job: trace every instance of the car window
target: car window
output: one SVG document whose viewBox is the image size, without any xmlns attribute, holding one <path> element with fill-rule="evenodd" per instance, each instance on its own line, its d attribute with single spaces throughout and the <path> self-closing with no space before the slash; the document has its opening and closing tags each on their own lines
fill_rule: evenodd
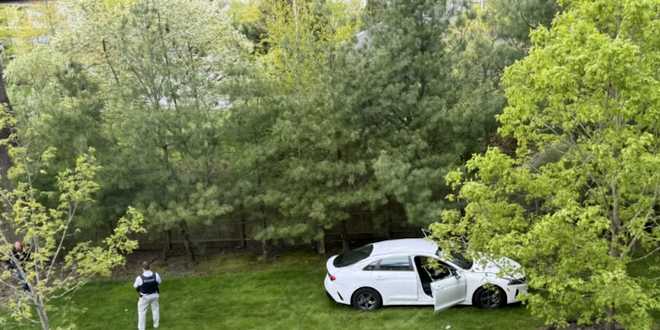
<svg viewBox="0 0 660 330">
<path fill-rule="evenodd" d="M 377 260 L 373 262 L 366 266 L 363 270 L 369 271 L 374 270 L 378 270 L 379 265 L 380 261 L 381 260 Z"/>
<path fill-rule="evenodd" d="M 471 269 L 473 265 L 473 261 L 469 259 L 465 256 L 459 253 L 452 253 L 451 258 L 449 258 L 449 261 L 463 269 L 467 270 Z M 436 255 L 442 258 L 444 256 L 439 248 L 436 252 Z"/>
<path fill-rule="evenodd" d="M 370 256 L 370 255 L 373 250 L 373 245 L 370 244 L 347 252 L 346 252 L 337 256 L 333 262 L 334 267 L 345 267 L 356 263 Z"/>
<path fill-rule="evenodd" d="M 432 280 L 437 280 L 449 277 L 452 273 L 452 268 L 449 266 L 441 262 L 436 259 L 428 257 L 422 257 L 422 267 L 424 271 L 426 271 L 429 276 Z"/>
<path fill-rule="evenodd" d="M 364 268 L 364 270 L 394 271 L 412 271 L 413 269 L 409 256 L 394 256 L 392 257 L 387 257 L 373 262 Z"/>
</svg>

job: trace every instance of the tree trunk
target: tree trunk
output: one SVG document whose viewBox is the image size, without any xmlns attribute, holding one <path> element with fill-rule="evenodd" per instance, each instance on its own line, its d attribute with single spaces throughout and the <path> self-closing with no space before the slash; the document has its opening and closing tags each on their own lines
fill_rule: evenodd
<svg viewBox="0 0 660 330">
<path fill-rule="evenodd" d="M 246 228 L 246 222 L 242 215 L 242 219 L 240 221 L 240 246 L 238 246 L 242 249 L 244 249 L 247 247 Z"/>
<path fill-rule="evenodd" d="M 262 253 L 262 260 L 265 261 L 269 260 L 270 256 L 270 244 L 269 240 L 265 239 L 262 239 L 261 241 Z"/>
<path fill-rule="evenodd" d="M 610 229 L 611 234 L 610 243 L 610 249 L 609 253 L 611 257 L 621 258 L 621 252 L 619 246 L 619 234 L 621 230 L 622 225 L 619 216 L 619 195 L 616 183 L 612 182 L 610 186 L 612 201 L 612 211 Z"/>
<path fill-rule="evenodd" d="M 167 229 L 166 234 L 166 239 L 163 245 L 162 256 L 163 261 L 167 261 L 169 254 L 172 249 L 172 231 Z"/>
<path fill-rule="evenodd" d="M 388 219 L 385 226 L 386 226 L 385 231 L 385 238 L 389 240 L 390 239 L 392 238 L 391 228 L 392 226 L 392 220 L 390 215 L 388 215 Z"/>
<path fill-rule="evenodd" d="M 391 201 L 388 201 L 387 207 L 386 224 L 385 232 L 386 236 L 387 239 L 391 239 L 392 235 L 391 233 L 393 218 L 393 205 Z"/>
<path fill-rule="evenodd" d="M 190 237 L 186 223 L 182 220 L 179 224 L 183 238 L 184 246 L 188 257 L 190 262 L 194 264 L 195 262 L 196 264 L 196 257 L 194 251 L 193 245 L 191 240 Z"/>
<path fill-rule="evenodd" d="M 341 228 L 340 226 L 341 231 L 342 247 L 343 252 L 348 252 L 350 249 L 348 230 L 346 220 L 345 220 L 341 222 Z"/>
<path fill-rule="evenodd" d="M 324 256 L 326 255 L 326 247 L 325 232 L 322 228 L 321 231 L 321 236 L 317 243 L 317 251 L 319 255 L 323 257 Z"/>
<path fill-rule="evenodd" d="M 42 329 L 43 330 L 48 330 L 50 329 L 48 316 L 45 307 L 41 301 L 41 299 L 37 298 L 38 303 L 36 305 L 35 303 L 35 308 L 39 317 L 40 322 Z"/>
<path fill-rule="evenodd" d="M 10 183 L 7 174 L 11 165 L 11 161 L 9 155 L 8 148 L 4 146 L 0 146 L 0 184 L 3 188 L 8 189 L 10 188 Z M 0 104 L 3 108 L 2 111 L 3 111 L 13 117 L 13 109 L 6 90 L 6 86 L 4 78 L 4 65 L 0 59 Z M 0 139 L 7 139 L 10 135 L 14 127 L 8 125 L 0 128 Z"/>
<path fill-rule="evenodd" d="M 265 235 L 262 239 L 262 257 L 263 261 L 265 261 L 269 260 L 270 256 L 270 246 L 269 241 Z M 260 214 L 262 218 L 262 222 L 263 230 L 266 231 L 268 225 L 266 213 L 265 206 L 263 201 L 262 200 L 259 206 L 260 212 Z M 257 179 L 258 185 L 259 186 L 261 186 L 261 179 L 260 175 Z"/>
<path fill-rule="evenodd" d="M 266 261 L 270 258 L 270 247 L 269 240 L 265 237 L 261 239 L 262 251 L 262 258 L 265 262 Z M 262 208 L 262 215 L 264 215 L 263 223 L 262 223 L 264 231 L 267 227 L 267 222 L 265 218 L 265 214 L 263 211 L 263 206 Z"/>
<path fill-rule="evenodd" d="M 605 325 L 608 330 L 617 330 L 617 326 L 615 320 L 614 322 L 615 311 L 613 307 L 611 308 L 609 308 L 607 312 L 610 323 Z"/>
</svg>

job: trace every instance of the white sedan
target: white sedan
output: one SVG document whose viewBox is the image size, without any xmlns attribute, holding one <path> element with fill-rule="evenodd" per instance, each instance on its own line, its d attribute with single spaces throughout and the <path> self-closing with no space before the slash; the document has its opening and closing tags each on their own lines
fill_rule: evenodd
<svg viewBox="0 0 660 330">
<path fill-rule="evenodd" d="M 485 262 L 471 262 L 461 258 L 451 258 L 443 257 L 435 243 L 426 239 L 400 239 L 373 243 L 351 251 L 329 258 L 327 262 L 327 272 L 324 283 L 327 294 L 336 302 L 349 305 L 361 310 L 373 310 L 385 305 L 434 305 L 436 311 L 443 310 L 457 304 L 474 305 L 485 308 L 493 308 L 518 301 L 519 294 L 527 293 L 527 285 L 524 278 L 520 272 L 513 271 L 516 275 L 508 277 L 499 274 L 504 266 L 508 273 L 520 267 L 519 263 L 507 258 Z"/>
</svg>

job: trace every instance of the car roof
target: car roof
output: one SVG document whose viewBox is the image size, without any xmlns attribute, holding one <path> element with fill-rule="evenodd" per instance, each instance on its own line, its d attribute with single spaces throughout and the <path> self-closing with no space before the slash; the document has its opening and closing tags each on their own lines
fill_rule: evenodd
<svg viewBox="0 0 660 330">
<path fill-rule="evenodd" d="M 428 239 L 422 238 L 411 238 L 407 239 L 401 239 L 381 241 L 373 243 L 373 249 L 372 256 L 400 253 L 412 253 L 429 254 L 434 255 L 438 248 L 436 243 Z"/>
</svg>

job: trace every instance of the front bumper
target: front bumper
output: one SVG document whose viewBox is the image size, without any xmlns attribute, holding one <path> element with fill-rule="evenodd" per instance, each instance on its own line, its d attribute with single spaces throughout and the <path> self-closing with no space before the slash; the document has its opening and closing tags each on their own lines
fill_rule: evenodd
<svg viewBox="0 0 660 330">
<path fill-rule="evenodd" d="M 520 296 L 528 293 L 528 286 L 525 282 L 524 284 L 511 285 L 507 286 L 506 290 L 507 298 L 507 303 L 511 303 L 520 302 Z"/>
</svg>

